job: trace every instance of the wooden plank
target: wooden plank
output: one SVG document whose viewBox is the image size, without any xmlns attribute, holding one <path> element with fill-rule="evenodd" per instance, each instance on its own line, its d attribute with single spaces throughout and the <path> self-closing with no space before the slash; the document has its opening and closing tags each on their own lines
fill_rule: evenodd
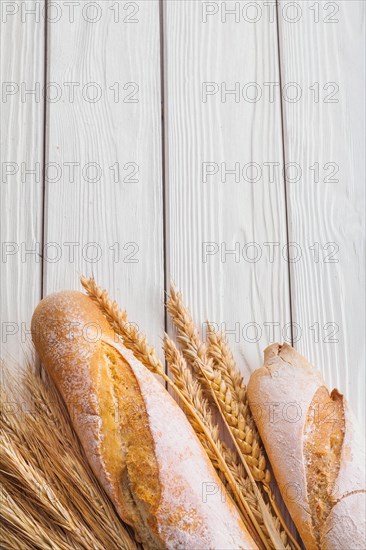
<svg viewBox="0 0 366 550">
<path fill-rule="evenodd" d="M 364 1 L 339 1 L 332 2 L 301 3 L 301 10 L 286 12 L 286 2 L 280 1 L 279 14 L 283 86 L 290 82 L 295 83 L 284 102 L 286 162 L 296 163 L 302 172 L 301 180 L 287 183 L 290 240 L 297 243 L 302 253 L 301 260 L 291 264 L 293 319 L 301 328 L 301 337 L 296 347 L 322 370 L 329 385 L 337 387 L 346 394 L 360 420 L 365 418 L 365 338 L 365 276 L 364 253 L 365 169 L 363 152 L 365 137 L 365 98 Z M 295 98 L 298 93 L 298 101 L 290 102 L 289 97 Z"/>
<path fill-rule="evenodd" d="M 147 2 L 104 1 L 91 3 L 86 11 L 82 4 L 74 9 L 74 22 L 70 23 L 66 14 L 49 27 L 49 81 L 54 83 L 51 90 L 53 97 L 61 97 L 49 103 L 48 153 L 49 177 L 46 183 L 46 239 L 49 244 L 49 258 L 45 258 L 45 294 L 64 288 L 80 288 L 79 275 L 93 275 L 129 312 L 131 320 L 137 320 L 158 347 L 164 321 L 163 302 L 163 233 L 160 77 L 159 2 L 154 0 Z"/>
<path fill-rule="evenodd" d="M 0 310 L 1 314 L 1 333 L 0 354 L 7 366 L 13 365 L 14 369 L 21 368 L 31 348 L 29 332 L 31 315 L 41 296 L 41 281 L 42 207 L 43 185 L 42 178 L 44 107 L 41 91 L 44 83 L 45 21 L 38 10 L 32 15 L 29 11 L 35 9 L 34 2 L 1 2 L 1 53 L 0 62 L 2 93 L 1 104 L 1 184 L 0 197 L 2 214 L 0 223 L 2 254 L 0 270 L 1 286 Z"/>
<path fill-rule="evenodd" d="M 275 18 L 261 17 L 253 24 L 245 19 L 257 19 L 255 12 L 246 11 L 245 3 L 175 1 L 165 3 L 165 29 L 166 167 L 168 189 L 167 204 L 167 276 L 181 289 L 197 323 L 202 324 L 207 318 L 226 332 L 241 369 L 247 380 L 250 371 L 262 364 L 264 347 L 273 340 L 282 340 L 284 331 L 290 339 L 290 321 L 288 267 L 282 259 L 280 251 L 286 242 L 286 222 L 284 188 L 281 166 L 283 157 L 280 102 L 271 101 L 269 83 L 279 81 L 277 40 Z M 230 15 L 227 10 L 230 6 L 237 11 Z"/>
</svg>

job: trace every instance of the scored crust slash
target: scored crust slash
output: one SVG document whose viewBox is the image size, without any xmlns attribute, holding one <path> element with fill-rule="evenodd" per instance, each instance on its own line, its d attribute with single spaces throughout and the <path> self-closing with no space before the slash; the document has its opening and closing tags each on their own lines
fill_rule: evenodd
<svg viewBox="0 0 366 550">
<path fill-rule="evenodd" d="M 288 344 L 273 344 L 266 349 L 264 366 L 253 373 L 248 384 L 248 396 L 251 407 L 257 411 L 256 422 L 281 492 L 288 509 L 308 550 L 325 549 L 365 549 L 366 528 L 365 507 L 365 448 L 355 420 L 343 396 L 336 390 L 329 392 L 320 373 L 310 363 Z M 288 412 L 289 404 L 296 404 L 296 413 L 291 418 Z M 269 415 L 269 404 L 273 405 Z"/>
</svg>

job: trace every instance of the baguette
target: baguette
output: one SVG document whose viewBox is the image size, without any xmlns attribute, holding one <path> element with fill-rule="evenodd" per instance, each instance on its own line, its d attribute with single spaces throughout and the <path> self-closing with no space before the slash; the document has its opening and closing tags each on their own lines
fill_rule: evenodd
<svg viewBox="0 0 366 550">
<path fill-rule="evenodd" d="M 355 420 L 343 396 L 336 390 L 329 392 L 320 373 L 290 345 L 273 344 L 264 351 L 264 366 L 253 373 L 248 384 L 248 400 L 283 498 L 307 549 L 312 550 L 346 550 L 365 549 L 365 452 L 363 439 L 360 435 Z"/>
<path fill-rule="evenodd" d="M 94 472 L 115 506 L 122 519 L 134 528 L 137 538 L 148 549 L 215 549 L 257 549 L 231 499 L 225 490 L 184 414 L 169 394 L 150 372 L 123 345 L 113 332 L 105 318 L 90 298 L 81 293 L 72 291 L 53 294 L 43 300 L 35 310 L 32 320 L 32 337 L 40 358 L 61 393 L 69 412 L 72 423 Z"/>
</svg>

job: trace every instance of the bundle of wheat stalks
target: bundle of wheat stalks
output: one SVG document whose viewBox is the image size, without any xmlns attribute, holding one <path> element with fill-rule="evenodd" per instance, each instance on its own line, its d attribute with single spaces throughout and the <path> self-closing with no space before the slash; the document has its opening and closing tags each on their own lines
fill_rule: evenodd
<svg viewBox="0 0 366 550">
<path fill-rule="evenodd" d="M 14 379 L 8 380 L 8 389 L 0 392 L 0 469 L 2 525 L 0 531 L 0 547 L 13 550 L 46 549 L 94 549 L 98 550 L 113 549 L 136 550 L 140 548 L 135 542 L 132 534 L 122 522 L 94 476 L 86 460 L 82 449 L 72 428 L 68 414 L 53 384 L 46 374 L 38 372 L 29 364 L 21 384 Z"/>
<path fill-rule="evenodd" d="M 92 279 L 81 278 L 81 283 L 92 300 L 96 302 L 114 330 L 123 340 L 126 347 L 153 373 L 159 375 L 174 392 L 211 461 L 229 492 L 252 536 L 260 548 L 282 550 L 300 548 L 279 512 L 271 488 L 271 475 L 266 460 L 264 450 L 247 401 L 245 384 L 223 335 L 215 332 L 209 324 L 207 342 L 203 343 L 179 292 L 172 286 L 167 302 L 167 308 L 177 332 L 177 340 L 180 350 L 169 336 L 165 335 L 163 347 L 169 370 L 167 374 L 155 350 L 133 324 L 129 323 L 127 313 Z M 36 414 L 22 415 L 13 414 L 3 406 L 12 401 L 12 396 L 2 394 L 0 425 L 1 435 L 0 448 L 2 464 L 0 474 L 3 491 L 5 525 L 0 535 L 0 543 L 6 548 L 121 548 L 130 549 L 138 547 L 110 504 L 93 476 L 70 424 L 67 413 L 50 381 L 34 373 L 29 369 L 26 376 L 24 400 L 31 400 Z M 99 503 L 90 507 L 90 502 Z"/>
</svg>

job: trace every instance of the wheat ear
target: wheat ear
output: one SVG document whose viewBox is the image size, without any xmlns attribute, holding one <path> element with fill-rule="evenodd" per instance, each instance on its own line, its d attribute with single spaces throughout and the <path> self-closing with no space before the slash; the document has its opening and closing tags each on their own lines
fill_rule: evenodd
<svg viewBox="0 0 366 550">
<path fill-rule="evenodd" d="M 52 529 L 49 529 L 47 525 L 42 526 L 43 531 L 48 534 L 47 541 L 52 541 L 53 534 L 52 527 L 57 526 L 54 533 L 54 542 L 58 542 L 64 548 L 66 543 L 71 545 L 70 532 L 72 532 L 73 543 L 82 549 L 83 537 L 88 545 L 93 545 L 100 550 L 102 550 L 102 546 L 98 542 L 83 526 L 77 525 L 69 511 L 60 501 L 50 486 L 46 486 L 44 478 L 39 470 L 28 463 L 26 459 L 10 438 L 5 435 L 1 439 L 1 482 L 6 491 L 11 492 L 19 503 L 22 498 L 22 504 L 30 502 L 31 506 L 25 505 L 28 509 L 32 508 L 31 514 L 35 513 L 39 516 L 48 518 Z"/>
<path fill-rule="evenodd" d="M 270 473 L 266 465 L 263 445 L 255 424 L 249 405 L 247 397 L 247 389 L 240 371 L 237 367 L 225 335 L 215 331 L 213 325 L 208 323 L 208 330 L 207 334 L 208 340 L 207 354 L 213 361 L 218 373 L 213 382 L 221 407 L 242 451 L 245 455 L 248 463 L 252 464 L 253 475 L 255 479 L 262 482 L 274 512 L 287 535 L 295 547 L 299 546 L 290 531 L 277 507 L 273 493 L 269 484 L 270 480 Z"/>
<path fill-rule="evenodd" d="M 201 420 L 207 427 L 211 434 L 212 438 L 219 449 L 235 480 L 237 485 L 237 489 L 242 495 L 251 511 L 251 518 L 256 528 L 262 539 L 268 547 L 273 548 L 272 541 L 263 519 L 262 511 L 252 485 L 246 474 L 245 469 L 241 463 L 237 454 L 226 446 L 219 438 L 219 430 L 218 425 L 213 422 L 213 417 L 211 407 L 208 401 L 204 396 L 200 383 L 194 379 L 181 352 L 177 348 L 168 335 L 165 335 L 164 344 L 164 351 L 170 370 L 174 377 L 174 381 L 185 396 L 192 404 L 200 416 Z M 206 438 L 194 421 L 192 421 L 188 412 L 187 416 L 194 428 L 214 466 L 221 472 L 220 465 L 216 463 L 215 457 L 207 444 Z"/>
<path fill-rule="evenodd" d="M 162 377 L 180 399 L 194 428 L 200 435 L 200 439 L 215 457 L 216 464 L 224 474 L 230 488 L 233 494 L 238 494 L 238 507 L 242 516 L 254 539 L 258 540 L 257 530 L 253 531 L 251 527 L 251 519 L 257 525 L 255 517 L 248 519 L 253 515 L 247 503 L 237 489 L 237 485 L 233 474 L 226 463 L 219 446 L 215 443 L 216 433 L 210 431 L 190 400 L 165 372 L 163 365 L 157 356 L 154 348 L 149 345 L 145 336 L 138 331 L 136 327 L 128 322 L 126 312 L 121 311 L 116 303 L 111 300 L 106 290 L 102 290 L 93 279 L 87 279 L 83 277 L 81 282 L 89 297 L 93 299 L 105 316 L 116 333 L 122 337 L 125 346 L 133 352 L 135 356 L 153 373 Z M 266 549 L 270 548 L 258 526 L 258 532 Z"/>
<path fill-rule="evenodd" d="M 32 514 L 33 511 L 21 505 L 19 500 L 13 500 L 10 495 L 4 487 L 2 487 L 2 503 L 1 507 L 2 519 L 2 527 L 0 533 L 0 540 L 1 548 L 12 550 L 16 549 L 25 550 L 51 549 L 58 548 L 62 550 L 82 549 L 84 547 L 75 542 L 71 543 L 66 537 L 60 536 L 58 532 L 52 531 L 43 519 L 39 522 L 39 515 Z"/>
<path fill-rule="evenodd" d="M 198 379 L 203 381 L 204 387 L 208 385 L 217 400 L 219 408 L 224 417 L 237 444 L 242 452 L 255 480 L 268 484 L 270 480 L 270 473 L 266 466 L 266 462 L 258 434 L 247 403 L 245 386 L 242 378 L 233 363 L 233 359 L 227 345 L 218 346 L 218 337 L 211 332 L 212 341 L 208 348 L 200 340 L 197 330 L 190 314 L 183 302 L 181 294 L 173 286 L 166 304 L 174 324 L 178 330 L 178 341 L 182 344 L 183 353 L 192 365 Z M 230 372 L 224 367 L 229 364 Z"/>
<path fill-rule="evenodd" d="M 128 321 L 127 311 L 121 309 L 116 301 L 112 301 L 107 291 L 98 286 L 93 278 L 80 277 L 80 280 L 82 285 L 90 298 L 96 303 L 107 319 L 111 327 L 116 333 L 122 337 L 124 344 L 127 348 L 132 350 L 136 358 L 142 362 L 149 370 L 162 376 L 165 372 L 163 364 L 157 356 L 155 349 L 148 344 L 146 336 L 140 333 L 137 327 Z"/>
<path fill-rule="evenodd" d="M 262 444 L 249 407 L 246 389 L 243 379 L 236 365 L 226 339 L 223 335 L 215 332 L 212 325 L 208 325 L 208 340 L 207 355 L 213 362 L 215 374 L 211 383 L 218 399 L 220 407 L 243 454 L 251 469 L 254 479 L 263 483 L 268 486 L 271 479 L 270 471 L 266 466 L 266 461 Z"/>
<path fill-rule="evenodd" d="M 256 483 L 256 478 L 260 469 L 266 467 L 264 456 L 261 452 L 259 442 L 255 447 L 255 456 L 244 454 L 243 447 L 245 442 L 238 441 L 238 431 L 236 426 L 233 432 L 233 416 L 226 402 L 232 403 L 231 391 L 227 392 L 220 371 L 216 369 L 213 358 L 208 356 L 206 346 L 202 343 L 189 311 L 184 305 L 181 294 L 172 286 L 167 302 L 167 309 L 178 332 L 177 339 L 181 344 L 183 353 L 191 366 L 197 378 L 202 384 L 203 388 L 208 388 L 211 398 L 221 413 L 223 420 L 250 479 L 262 513 L 264 522 L 273 542 L 277 548 L 283 548 L 287 543 L 288 534 L 296 548 L 297 544 L 288 531 L 277 508 L 272 506 L 275 516 L 273 516 Z M 253 431 L 248 430 L 248 440 L 253 443 Z M 266 494 L 270 493 L 267 486 Z M 262 477 L 266 477 L 265 473 Z"/>
</svg>

